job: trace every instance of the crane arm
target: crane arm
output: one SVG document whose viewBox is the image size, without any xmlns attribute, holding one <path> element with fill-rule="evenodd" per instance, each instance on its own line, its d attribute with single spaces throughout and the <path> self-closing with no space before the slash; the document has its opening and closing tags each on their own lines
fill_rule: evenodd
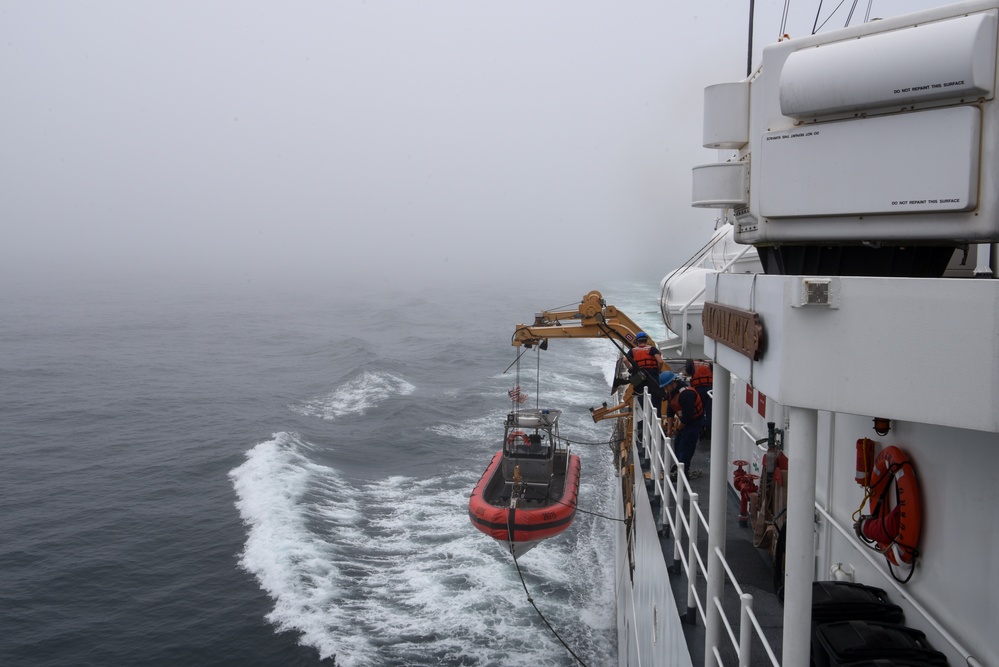
<svg viewBox="0 0 999 667">
<path fill-rule="evenodd" d="M 599 291 L 592 291 L 584 296 L 576 310 L 554 311 L 545 311 L 536 315 L 533 325 L 517 324 L 512 340 L 512 345 L 530 348 L 550 338 L 614 338 L 626 344 L 629 349 L 634 346 L 635 335 L 641 330 L 629 317 L 615 307 L 606 305 Z"/>
</svg>

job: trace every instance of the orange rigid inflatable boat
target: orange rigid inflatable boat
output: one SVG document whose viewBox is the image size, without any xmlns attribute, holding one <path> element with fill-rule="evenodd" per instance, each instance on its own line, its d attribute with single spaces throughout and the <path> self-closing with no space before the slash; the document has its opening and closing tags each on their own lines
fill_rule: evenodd
<svg viewBox="0 0 999 667">
<path fill-rule="evenodd" d="M 500 542 L 518 558 L 545 539 L 557 535 L 569 527 L 575 517 L 580 477 L 580 459 L 558 444 L 557 428 L 560 410 L 527 409 L 508 414 L 504 432 L 503 449 L 495 454 L 470 496 L 469 517 L 477 529 Z"/>
</svg>

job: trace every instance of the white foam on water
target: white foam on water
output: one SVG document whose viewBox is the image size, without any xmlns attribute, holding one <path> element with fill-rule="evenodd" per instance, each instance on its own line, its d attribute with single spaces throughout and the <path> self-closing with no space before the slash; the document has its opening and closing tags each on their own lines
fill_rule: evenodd
<svg viewBox="0 0 999 667">
<path fill-rule="evenodd" d="M 381 516 L 370 525 L 378 548 L 404 556 L 376 574 L 380 588 L 394 591 L 394 603 L 404 612 L 386 620 L 382 630 L 420 639 L 409 648 L 455 659 L 462 656 L 480 665 L 497 659 L 500 664 L 527 663 L 569 664 L 567 653 L 541 622 L 527 600 L 511 558 L 497 542 L 473 529 L 467 515 L 468 492 L 475 481 L 475 473 L 461 472 L 447 478 L 451 483 L 457 478 L 463 482 L 461 490 L 441 486 L 443 479 L 429 480 L 388 479 L 368 486 L 366 496 L 379 499 L 380 507 L 372 512 Z M 579 596 L 572 595 L 574 582 L 587 582 L 590 563 L 569 550 L 576 540 L 552 538 L 521 559 L 521 567 L 541 590 L 550 594 L 538 603 L 553 621 L 579 627 Z"/>
<path fill-rule="evenodd" d="M 468 497 L 480 470 L 453 470 L 427 480 L 395 476 L 352 488 L 335 469 L 313 463 L 308 456 L 311 446 L 295 434 L 281 433 L 249 450 L 246 462 L 229 473 L 238 496 L 237 507 L 249 533 L 239 564 L 254 575 L 275 604 L 267 619 L 281 631 L 297 631 L 301 643 L 315 648 L 323 659 L 335 655 L 340 666 L 431 664 L 502 665 L 511 664 L 572 665 L 571 657 L 550 633 L 529 604 L 509 554 L 498 543 L 476 530 L 468 519 Z M 519 560 L 537 604 L 568 641 L 604 662 L 610 657 L 614 621 L 613 570 L 607 573 L 603 560 L 612 556 L 610 527 L 581 515 L 565 534 L 547 540 Z M 583 484 L 584 506 L 600 505 L 610 482 L 586 479 Z M 602 633 L 603 639 L 595 645 L 590 636 Z"/>
<path fill-rule="evenodd" d="M 315 648 L 323 659 L 334 656 L 342 667 L 425 664 L 498 666 L 511 664 L 570 665 L 576 662 L 552 634 L 530 604 L 511 557 L 500 544 L 473 528 L 468 516 L 468 497 L 486 464 L 443 470 L 429 479 L 397 476 L 352 485 L 334 468 L 315 463 L 310 455 L 314 448 L 295 434 L 279 433 L 247 452 L 247 461 L 230 473 L 248 536 L 239 564 L 255 576 L 275 605 L 266 618 L 280 631 L 296 631 L 301 644 Z M 572 448 L 584 459 L 577 520 L 563 533 L 541 543 L 518 561 L 532 598 L 565 641 L 590 665 L 615 662 L 614 521 L 585 513 L 611 514 L 615 479 L 611 457 L 605 446 Z M 617 354 L 605 341 L 583 340 L 576 361 L 563 359 L 542 369 L 541 406 L 563 410 L 562 434 L 600 442 L 609 434 L 609 424 L 594 424 L 584 408 L 606 399 Z M 396 375 L 368 372 L 293 410 L 327 420 L 362 414 L 392 397 L 411 394 L 416 387 Z M 426 424 L 424 428 L 439 435 L 485 446 L 502 438 L 502 426 L 510 405 L 505 394 L 512 385 L 508 374 L 494 378 L 496 400 L 483 403 L 489 411 L 457 423 Z M 593 383 L 593 368 L 598 368 L 608 384 Z M 533 395 L 531 381 L 522 384 Z"/>
<path fill-rule="evenodd" d="M 456 424 L 433 424 L 427 427 L 429 431 L 444 437 L 452 437 L 459 440 L 473 442 L 495 441 L 498 447 L 502 445 L 503 426 L 508 410 L 495 410 L 490 413 Z"/>
<path fill-rule="evenodd" d="M 302 404 L 289 406 L 292 411 L 305 416 L 316 417 L 329 421 L 348 416 L 362 415 L 392 397 L 410 395 L 416 390 L 415 386 L 399 376 L 385 372 L 365 372 L 326 394 L 309 400 Z"/>
<path fill-rule="evenodd" d="M 331 636 L 331 629 L 349 622 L 349 616 L 336 604 L 347 593 L 350 583 L 337 571 L 338 547 L 309 529 L 310 516 L 321 515 L 343 528 L 343 534 L 359 536 L 356 527 L 362 516 L 357 503 L 350 494 L 324 495 L 319 503 L 311 500 L 316 482 L 340 481 L 335 470 L 312 462 L 306 454 L 310 447 L 295 434 L 277 433 L 272 439 L 259 444 L 247 453 L 247 461 L 229 473 L 238 498 L 236 504 L 248 532 L 239 565 L 253 575 L 275 603 L 266 619 L 282 631 L 295 631 L 301 634 L 301 643 L 316 647 L 323 658 L 333 655 L 342 645 Z M 355 652 L 362 653 L 369 648 L 365 636 L 350 638 Z"/>
<path fill-rule="evenodd" d="M 608 340 L 585 339 L 581 341 L 586 348 L 586 355 L 590 366 L 599 370 L 605 379 L 608 388 L 612 385 L 615 374 L 617 359 L 620 355 L 620 351 Z"/>
</svg>

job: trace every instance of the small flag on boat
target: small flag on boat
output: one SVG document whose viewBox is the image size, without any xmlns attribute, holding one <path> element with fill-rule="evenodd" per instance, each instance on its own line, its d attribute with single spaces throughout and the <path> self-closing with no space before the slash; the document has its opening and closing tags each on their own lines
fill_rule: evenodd
<svg viewBox="0 0 999 667">
<path fill-rule="evenodd" d="M 510 390 L 508 394 L 512 401 L 515 401 L 521 404 L 527 401 L 527 394 L 522 392 L 519 386 L 517 386 Z"/>
</svg>

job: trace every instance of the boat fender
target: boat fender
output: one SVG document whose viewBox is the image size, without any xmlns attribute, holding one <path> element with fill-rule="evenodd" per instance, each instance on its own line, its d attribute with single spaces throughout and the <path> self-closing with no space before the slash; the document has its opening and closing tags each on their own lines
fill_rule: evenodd
<svg viewBox="0 0 999 667">
<path fill-rule="evenodd" d="M 901 449 L 889 445 L 877 457 L 873 465 L 868 492 L 870 514 L 861 516 L 855 524 L 855 531 L 861 540 L 886 557 L 890 565 L 914 565 L 919 553 L 917 548 L 921 529 L 921 503 L 919 486 L 911 460 Z M 895 488 L 894 504 L 890 503 L 892 482 Z"/>
</svg>

